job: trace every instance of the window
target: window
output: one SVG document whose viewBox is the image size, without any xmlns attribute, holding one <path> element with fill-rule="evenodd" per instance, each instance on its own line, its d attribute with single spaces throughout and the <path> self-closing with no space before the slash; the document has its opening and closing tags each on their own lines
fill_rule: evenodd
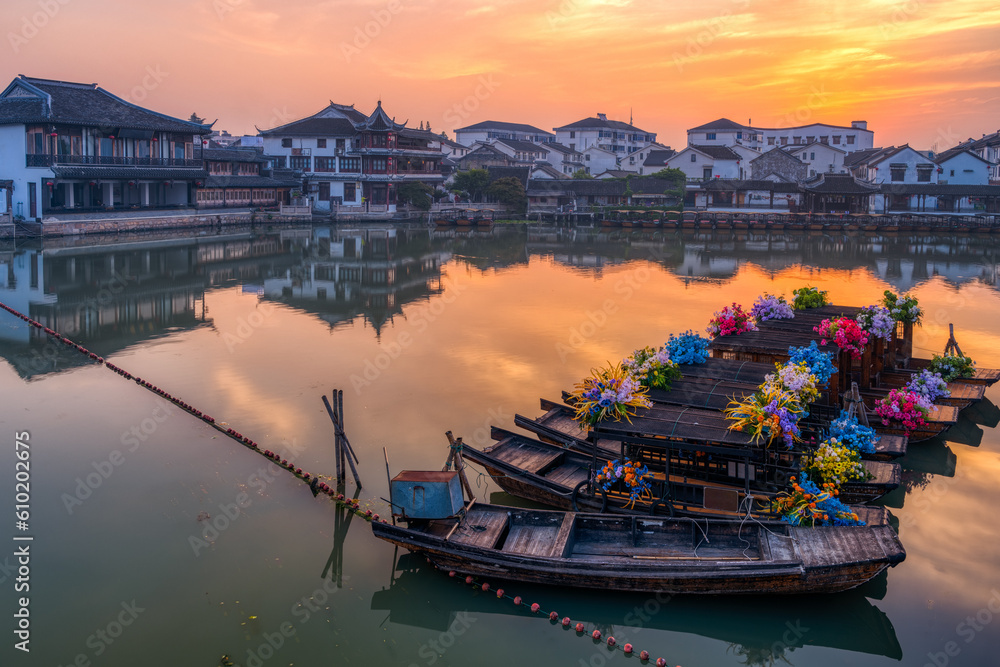
<svg viewBox="0 0 1000 667">
<path fill-rule="evenodd" d="M 319 182 L 318 185 L 318 201 L 330 201 L 330 182 Z"/>
<path fill-rule="evenodd" d="M 345 183 L 343 187 L 344 189 L 344 201 L 356 201 L 356 184 L 352 183 Z"/>
<path fill-rule="evenodd" d="M 570 139 L 575 139 L 575 131 L 570 131 Z"/>
<path fill-rule="evenodd" d="M 815 152 L 811 152 L 810 155 L 810 160 L 813 161 L 815 160 Z"/>
<path fill-rule="evenodd" d="M 714 133 L 706 133 L 706 140 L 716 140 L 716 133 L 712 132 Z"/>
<path fill-rule="evenodd" d="M 345 148 L 345 139 L 341 138 L 337 138 L 339 139 L 336 139 L 336 150 L 339 151 L 343 151 Z"/>
<path fill-rule="evenodd" d="M 788 137 L 781 137 L 780 142 L 782 146 L 784 146 L 788 144 Z"/>
<path fill-rule="evenodd" d="M 70 140 L 68 136 L 59 136 L 57 144 L 57 151 L 59 155 L 68 155 L 70 152 Z M 148 157 L 148 150 L 147 155 Z"/>
<path fill-rule="evenodd" d="M 185 154 L 184 145 L 180 143 L 173 143 L 173 156 L 175 160 L 185 160 Z"/>
<path fill-rule="evenodd" d="M 796 144 L 802 144 L 802 137 L 800 136 L 796 136 L 794 137 L 793 138 L 793 143 Z"/>
<path fill-rule="evenodd" d="M 371 173 L 385 173 L 387 170 L 387 162 L 386 158 L 371 158 L 369 164 Z"/>
<path fill-rule="evenodd" d="M 571 151 L 575 151 L 575 143 L 571 143 L 570 142 L 569 147 Z"/>
<path fill-rule="evenodd" d="M 846 138 L 846 144 L 851 145 L 855 144 L 855 140 L 856 136 L 854 135 L 848 135 Z"/>
<path fill-rule="evenodd" d="M 834 134 L 832 143 L 835 145 L 839 145 L 841 142 L 841 136 L 839 135 L 835 135 Z"/>
<path fill-rule="evenodd" d="M 827 144 L 829 143 L 829 137 L 827 136 L 820 136 L 819 139 L 820 143 Z"/>
<path fill-rule="evenodd" d="M 311 159 L 309 156 L 291 156 L 289 164 L 292 169 L 307 171 L 309 171 Z"/>
<path fill-rule="evenodd" d="M 692 152 L 690 159 L 691 162 L 693 163 L 697 162 L 697 154 L 696 154 Z"/>
<path fill-rule="evenodd" d="M 713 175 L 712 172 L 712 167 L 710 166 L 708 167 L 704 167 L 703 170 L 703 178 L 707 179 L 711 179 Z"/>
<path fill-rule="evenodd" d="M 327 157 L 317 156 L 315 160 L 315 171 L 320 172 L 331 172 L 335 171 L 335 162 L 336 158 L 332 157 Z"/>
<path fill-rule="evenodd" d="M 282 138 L 281 141 L 281 146 L 284 148 L 291 148 L 292 146 L 292 139 L 290 138 Z"/>
<path fill-rule="evenodd" d="M 951 171 L 950 169 L 950 176 L 953 177 L 955 176 L 955 172 L 953 168 Z"/>
<path fill-rule="evenodd" d="M 591 157 L 590 153 L 585 156 L 585 160 L 588 161 L 590 161 Z"/>
<path fill-rule="evenodd" d="M 272 158 L 273 160 L 273 167 L 282 169 L 286 167 L 286 156 L 276 156 Z"/>
<path fill-rule="evenodd" d="M 771 136 L 769 138 L 768 136 L 767 144 L 772 146 L 775 145 L 775 137 Z"/>
<path fill-rule="evenodd" d="M 317 148 L 326 148 L 327 146 L 327 139 L 323 138 L 319 138 L 321 139 L 317 139 Z"/>
<path fill-rule="evenodd" d="M 890 167 L 890 175 L 891 181 L 896 182 L 902 182 L 905 178 L 905 167 Z"/>
<path fill-rule="evenodd" d="M 917 182 L 931 182 L 931 176 L 932 168 L 922 168 L 918 166 L 917 171 Z"/>
<path fill-rule="evenodd" d="M 340 160 L 340 172 L 360 172 L 361 167 L 360 162 L 360 158 L 355 157 L 353 158 L 346 158 L 342 157 Z"/>
<path fill-rule="evenodd" d="M 742 139 L 742 133 L 741 131 L 736 133 L 736 139 Z"/>
</svg>

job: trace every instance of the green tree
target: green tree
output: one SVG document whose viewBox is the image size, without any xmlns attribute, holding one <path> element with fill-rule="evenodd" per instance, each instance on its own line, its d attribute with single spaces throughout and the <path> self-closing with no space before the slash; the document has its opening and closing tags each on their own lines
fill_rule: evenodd
<svg viewBox="0 0 1000 667">
<path fill-rule="evenodd" d="M 666 189 L 664 194 L 674 196 L 683 199 L 685 193 L 687 177 L 682 170 L 674 168 L 665 168 L 650 175 L 650 178 L 664 179 L 672 182 L 672 186 Z"/>
<path fill-rule="evenodd" d="M 593 179 L 594 177 L 581 168 L 576 171 L 572 174 L 572 179 Z"/>
<path fill-rule="evenodd" d="M 460 171 L 455 174 L 454 181 L 454 189 L 467 192 L 473 201 L 481 201 L 484 193 L 489 183 L 489 171 L 482 169 L 471 169 L 464 171 Z"/>
<path fill-rule="evenodd" d="M 514 213 L 522 214 L 526 211 L 527 205 L 527 198 L 525 189 L 523 183 L 518 179 L 514 177 L 503 177 L 498 179 L 488 186 L 486 192 L 489 197 L 496 200 L 499 203 L 504 204 L 510 207 Z"/>
<path fill-rule="evenodd" d="M 417 181 L 405 182 L 397 188 L 397 201 L 405 204 L 409 204 L 420 210 L 425 211 L 430 210 L 432 202 L 433 188 L 427 184 Z"/>
</svg>

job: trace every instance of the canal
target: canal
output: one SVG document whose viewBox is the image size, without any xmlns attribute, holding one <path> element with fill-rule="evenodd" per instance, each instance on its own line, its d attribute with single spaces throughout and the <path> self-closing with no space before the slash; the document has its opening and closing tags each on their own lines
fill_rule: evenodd
<svg viewBox="0 0 1000 667">
<path fill-rule="evenodd" d="M 1000 243 L 989 237 L 823 235 L 802 233 L 616 233 L 514 226 L 463 235 L 417 227 L 338 227 L 18 241 L 0 249 L 0 300 L 207 413 L 312 473 L 334 474 L 333 429 L 320 397 L 343 389 L 346 432 L 357 453 L 363 488 L 346 486 L 365 508 L 387 515 L 386 449 L 392 474 L 405 469 L 440 469 L 448 453 L 446 430 L 479 448 L 490 444 L 490 425 L 514 430 L 514 414 L 539 415 L 539 398 L 556 399 L 595 367 L 689 329 L 703 331 L 713 312 L 734 301 L 747 307 L 763 292 L 786 295 L 806 284 L 826 289 L 835 304 L 877 303 L 886 289 L 916 294 L 926 314 L 913 342 L 918 357 L 941 351 L 953 322 L 962 348 L 982 367 L 1000 368 Z M 463 585 L 374 537 L 363 519 L 347 517 L 290 475 L 181 410 L 0 311 L 0 510 L 0 609 L 3 665 L 221 665 L 243 665 L 604 665 L 638 661 L 484 592 Z M 652 596 L 504 583 L 506 590 L 679 665 L 993 665 L 1000 640 L 1000 542 L 990 508 L 1000 507 L 999 387 L 943 437 L 914 445 L 904 460 L 904 486 L 883 499 L 898 521 L 907 560 L 862 588 L 834 596 L 733 598 Z M 19 451 L 30 451 L 30 515 L 23 530 L 15 522 L 15 464 Z M 481 500 L 516 502 L 474 469 L 469 477 Z M 27 618 L 30 654 L 17 650 L 17 614 Z"/>
</svg>

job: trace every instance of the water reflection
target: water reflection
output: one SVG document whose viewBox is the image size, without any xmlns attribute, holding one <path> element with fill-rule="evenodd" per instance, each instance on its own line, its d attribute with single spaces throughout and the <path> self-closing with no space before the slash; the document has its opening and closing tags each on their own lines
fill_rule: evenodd
<svg viewBox="0 0 1000 667">
<path fill-rule="evenodd" d="M 633 595 L 595 596 L 591 593 L 551 588 L 544 591 L 550 607 L 601 629 L 603 634 L 629 638 L 631 627 L 698 635 L 730 644 L 729 650 L 749 665 L 769 665 L 780 659 L 793 665 L 793 651 L 806 646 L 821 646 L 900 659 L 903 653 L 890 619 L 865 596 L 884 591 L 886 572 L 862 588 L 818 599 L 739 598 L 727 597 L 723 603 L 713 596 L 648 597 Z M 388 611 L 390 622 L 445 633 L 460 613 L 482 614 L 531 615 L 490 593 L 463 586 L 427 565 L 423 559 L 411 553 L 400 556 L 387 586 L 371 595 L 371 609 Z M 574 632 L 555 627 L 548 632 Z M 641 647 L 653 638 L 645 638 L 639 643 Z M 511 583 L 507 590 L 516 589 L 519 584 Z M 537 623 L 550 623 L 541 617 Z"/>
</svg>

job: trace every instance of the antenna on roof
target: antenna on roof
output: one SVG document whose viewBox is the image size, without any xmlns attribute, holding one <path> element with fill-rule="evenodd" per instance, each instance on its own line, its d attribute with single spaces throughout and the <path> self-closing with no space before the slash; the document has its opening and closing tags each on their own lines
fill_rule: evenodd
<svg viewBox="0 0 1000 667">
<path fill-rule="evenodd" d="M 633 110 L 631 106 L 630 109 L 630 119 L 629 124 L 632 125 L 633 123 Z"/>
</svg>

